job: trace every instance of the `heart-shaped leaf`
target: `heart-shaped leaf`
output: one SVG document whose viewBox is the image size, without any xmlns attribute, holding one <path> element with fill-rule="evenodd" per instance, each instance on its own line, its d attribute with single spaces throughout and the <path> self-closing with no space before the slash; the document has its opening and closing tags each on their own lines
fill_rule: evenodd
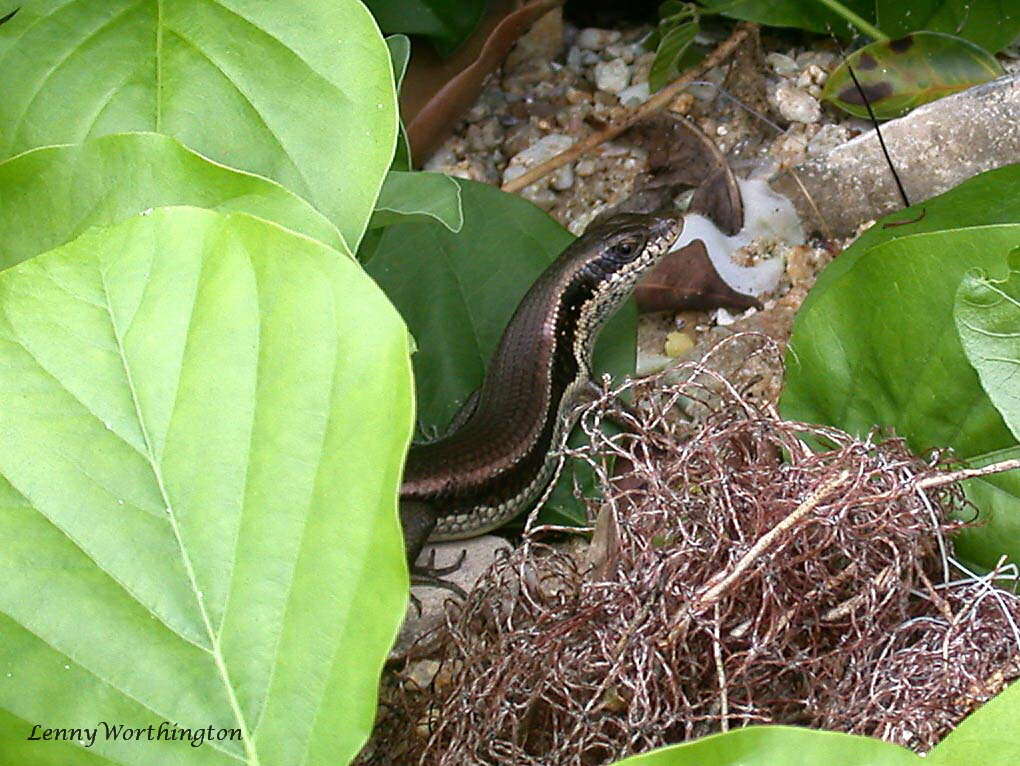
<svg viewBox="0 0 1020 766">
<path fill-rule="evenodd" d="M 919 766 L 924 762 L 909 750 L 877 739 L 832 732 L 782 726 L 754 726 L 699 739 L 682 745 L 668 747 L 619 761 L 615 766 L 803 766 L 818 764 L 829 766 Z"/>
<path fill-rule="evenodd" d="M 412 410 L 407 335 L 399 315 L 356 263 L 312 240 L 250 216 L 171 207 L 85 234 L 67 245 L 0 273 L 0 610 L 0 736 L 25 740 L 34 727 L 101 727 L 94 747 L 34 741 L 40 764 L 52 755 L 62 764 L 347 764 L 363 743 L 374 719 L 379 672 L 406 605 L 407 577 L 395 504 L 402 463 L 410 435 Z M 150 732 L 112 739 L 99 722 Z M 160 725 L 191 730 L 185 741 L 158 736 Z M 0 742 L 6 764 L 10 739 Z"/>
<path fill-rule="evenodd" d="M 966 270 L 980 267 L 993 274 L 1002 268 L 1003 255 L 1020 243 L 1019 223 L 936 231 L 893 239 L 856 255 L 850 267 L 825 284 L 797 314 L 787 360 L 787 381 L 781 402 L 784 418 L 834 425 L 854 433 L 865 434 L 875 425 L 890 426 L 919 453 L 934 447 L 953 447 L 959 457 L 979 461 L 989 453 L 1012 447 L 1017 443 L 982 387 L 960 344 L 952 312 L 957 289 Z M 1007 527 L 1020 506 L 1020 495 L 1006 495 L 993 506 L 980 505 L 985 526 L 968 531 L 957 549 L 969 560 L 991 567 L 1003 552 L 1020 562 L 1020 538 L 995 534 Z M 983 479 L 970 483 L 987 486 Z M 996 521 L 1001 512 L 1008 520 Z"/>
<path fill-rule="evenodd" d="M 1020 250 L 1015 250 L 1009 259 L 1009 273 L 1006 279 L 1000 280 L 991 279 L 982 272 L 972 271 L 965 274 L 956 295 L 955 312 L 956 325 L 967 358 L 980 377 L 981 384 L 1016 439 L 1020 443 Z"/>
<path fill-rule="evenodd" d="M 962 38 L 935 32 L 917 32 L 894 40 L 876 41 L 856 51 L 828 77 L 821 98 L 858 117 L 869 118 L 865 97 L 877 119 L 893 119 L 916 107 L 1003 75 L 1003 69 L 996 59 L 979 46 Z M 853 81 L 847 65 L 852 68 L 861 89 Z"/>
<path fill-rule="evenodd" d="M 344 253 L 348 252 L 337 228 L 310 204 L 273 181 L 212 162 L 190 150 L 174 138 L 155 133 L 113 134 L 76 144 L 35 149 L 0 163 L 0 270 L 69 241 L 91 227 L 109 225 L 156 207 L 184 205 L 250 213 L 312 237 Z"/>
<path fill-rule="evenodd" d="M 398 124 L 390 55 L 370 14 L 358 0 L 293 0 L 284 4 L 251 0 L 189 0 L 74 2 L 63 0 L 36 0 L 25 3 L 12 19 L 0 27 L 0 66 L 4 91 L 0 103 L 0 160 L 39 146 L 76 142 L 108 133 L 147 130 L 169 134 L 213 160 L 275 179 L 312 203 L 338 226 L 353 253 L 357 248 L 393 154 Z"/>
</svg>

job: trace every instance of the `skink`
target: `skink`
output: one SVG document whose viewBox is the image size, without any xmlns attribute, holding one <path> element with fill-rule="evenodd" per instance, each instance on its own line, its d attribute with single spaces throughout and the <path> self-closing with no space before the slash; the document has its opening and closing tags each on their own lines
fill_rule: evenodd
<svg viewBox="0 0 1020 766">
<path fill-rule="evenodd" d="M 591 355 L 599 330 L 630 294 L 639 279 L 662 260 L 682 229 L 682 218 L 667 215 L 620 214 L 592 227 L 565 249 L 537 279 L 518 306 L 502 336 L 480 388 L 457 418 L 452 432 L 435 442 L 411 445 L 400 492 L 400 512 L 409 563 L 413 564 L 425 542 L 469 538 L 489 531 L 543 502 L 563 465 L 559 451 L 577 420 L 579 402 L 591 385 Z"/>
</svg>

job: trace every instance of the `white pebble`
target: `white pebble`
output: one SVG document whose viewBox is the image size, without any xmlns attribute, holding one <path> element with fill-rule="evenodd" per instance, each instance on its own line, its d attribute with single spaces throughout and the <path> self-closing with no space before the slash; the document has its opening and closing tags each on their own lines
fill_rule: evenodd
<svg viewBox="0 0 1020 766">
<path fill-rule="evenodd" d="M 503 184 L 507 183 L 522 174 L 530 167 L 545 161 L 569 148 L 574 142 L 574 138 L 561 134 L 548 134 L 511 158 L 503 175 Z"/>
<path fill-rule="evenodd" d="M 715 312 L 714 317 L 715 324 L 718 326 L 728 326 L 732 324 L 736 321 L 737 317 L 732 314 L 723 307 L 719 307 Z"/>
<path fill-rule="evenodd" d="M 623 59 L 617 58 L 606 62 L 601 62 L 595 65 L 594 74 L 597 88 L 602 91 L 617 94 L 624 90 L 630 82 L 630 68 Z"/>
<path fill-rule="evenodd" d="M 768 54 L 765 58 L 766 62 L 773 70 L 777 74 L 784 76 L 792 76 L 797 74 L 800 69 L 795 60 L 789 56 L 776 52 Z"/>
<path fill-rule="evenodd" d="M 647 101 L 650 96 L 650 87 L 649 82 L 645 81 L 630 86 L 626 88 L 619 93 L 619 98 L 622 105 L 629 108 L 637 106 Z"/>
<path fill-rule="evenodd" d="M 571 188 L 574 182 L 574 173 L 572 165 L 568 164 L 557 169 L 552 175 L 550 184 L 552 188 L 558 191 L 564 191 Z"/>
<path fill-rule="evenodd" d="M 801 72 L 801 74 L 797 77 L 796 84 L 799 88 L 806 89 L 811 85 L 822 86 L 827 78 L 827 73 L 815 64 L 811 64 Z"/>
<path fill-rule="evenodd" d="M 821 109 L 818 100 L 809 94 L 795 87 L 787 82 L 782 82 L 776 89 L 775 98 L 778 109 L 783 118 L 789 121 L 805 123 L 817 123 L 821 117 Z"/>
</svg>

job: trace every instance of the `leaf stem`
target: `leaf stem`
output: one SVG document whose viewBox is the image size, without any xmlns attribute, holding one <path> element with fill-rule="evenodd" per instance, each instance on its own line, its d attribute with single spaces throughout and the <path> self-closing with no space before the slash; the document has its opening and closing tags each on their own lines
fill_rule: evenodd
<svg viewBox="0 0 1020 766">
<path fill-rule="evenodd" d="M 876 41 L 886 41 L 890 38 L 876 27 L 852 11 L 837 0 L 816 0 L 841 17 L 864 34 Z"/>
</svg>

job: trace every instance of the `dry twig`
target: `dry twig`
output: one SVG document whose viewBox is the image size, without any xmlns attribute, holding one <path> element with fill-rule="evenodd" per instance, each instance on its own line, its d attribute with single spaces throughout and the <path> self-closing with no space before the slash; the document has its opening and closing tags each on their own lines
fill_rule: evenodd
<svg viewBox="0 0 1020 766">
<path fill-rule="evenodd" d="M 753 24 L 740 23 L 728 38 L 722 42 L 704 59 L 632 111 L 623 119 L 577 142 L 565 151 L 534 167 L 503 185 L 502 190 L 511 193 L 515 193 L 560 167 L 574 161 L 580 156 L 607 141 L 611 140 L 635 124 L 666 107 L 682 90 L 709 70 L 726 60 L 757 27 Z"/>
</svg>

